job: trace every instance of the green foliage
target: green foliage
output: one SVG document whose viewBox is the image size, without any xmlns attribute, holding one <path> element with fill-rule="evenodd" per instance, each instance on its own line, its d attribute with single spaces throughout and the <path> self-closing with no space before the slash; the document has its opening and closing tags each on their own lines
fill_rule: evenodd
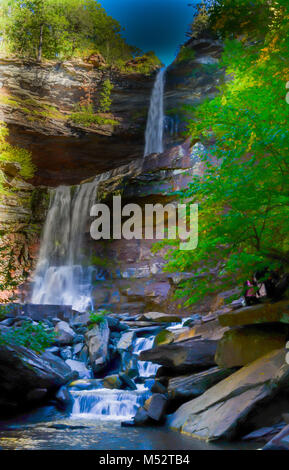
<svg viewBox="0 0 289 470">
<path fill-rule="evenodd" d="M 193 61 L 195 57 L 195 53 L 193 49 L 188 46 L 185 45 L 181 47 L 177 57 L 177 61 L 180 62 L 186 62 Z"/>
<path fill-rule="evenodd" d="M 1 162 L 16 162 L 20 164 L 21 168 L 19 175 L 26 179 L 32 178 L 34 174 L 35 168 L 32 162 L 30 152 L 24 149 L 10 145 L 7 141 L 8 134 L 8 130 L 6 124 L 0 121 L 0 167 L 1 169 Z M 5 177 L 0 168 L 0 194 L 4 194 L 7 193 L 7 189 L 5 187 Z"/>
<path fill-rule="evenodd" d="M 95 114 L 92 103 L 87 105 L 79 105 L 76 112 L 75 112 L 70 115 L 70 119 L 77 124 L 86 126 L 97 125 L 106 125 L 115 126 L 119 124 L 116 120 L 108 117 L 101 114 Z"/>
<path fill-rule="evenodd" d="M 128 45 L 121 35 L 122 29 L 119 23 L 107 14 L 98 2 L 94 0 L 32 0 L 24 2 L 20 0 L 2 0 L 0 7 L 0 31 L 3 39 L 1 46 L 4 52 L 13 53 L 19 56 L 41 59 L 66 59 L 79 56 L 84 57 L 95 52 L 100 52 L 109 64 L 120 60 L 128 60 L 138 53 L 138 49 Z"/>
<path fill-rule="evenodd" d="M 89 318 L 90 328 L 92 328 L 96 325 L 98 325 L 104 322 L 105 318 L 105 316 L 110 312 L 108 312 L 105 310 L 100 310 L 102 311 L 94 312 L 90 312 Z"/>
<path fill-rule="evenodd" d="M 41 323 L 35 325 L 29 321 L 23 323 L 20 327 L 12 327 L 8 329 L 4 332 L 0 332 L 0 344 L 11 345 L 23 346 L 32 350 L 38 353 L 42 352 L 47 348 L 55 341 L 56 337 L 54 332 L 47 330 L 43 324 Z"/>
<path fill-rule="evenodd" d="M 152 50 L 144 54 L 136 56 L 135 58 L 129 61 L 124 61 L 120 59 L 116 62 L 117 68 L 125 73 L 149 74 L 153 71 L 162 67 L 163 65 L 160 60 Z"/>
<path fill-rule="evenodd" d="M 100 91 L 99 110 L 102 113 L 106 113 L 110 111 L 111 106 L 112 102 L 111 97 L 111 93 L 114 87 L 113 86 L 109 79 L 106 79 L 103 83 L 101 93 Z"/>
<path fill-rule="evenodd" d="M 188 125 L 188 132 L 194 141 L 200 139 L 208 148 L 200 157 L 206 169 L 204 176 L 195 176 L 187 189 L 180 194 L 181 199 L 199 204 L 199 246 L 194 252 L 179 251 L 177 243 L 170 241 L 166 270 L 174 272 L 195 272 L 194 278 L 179 285 L 177 297 L 187 297 L 186 305 L 194 303 L 204 296 L 240 284 L 252 277 L 253 273 L 266 267 L 273 268 L 278 267 L 288 272 L 289 266 L 289 134 L 289 105 L 285 102 L 286 90 L 285 86 L 289 78 L 288 62 L 289 58 L 288 36 L 289 30 L 289 6 L 282 2 L 274 2 L 277 14 L 268 13 L 267 22 L 263 21 L 264 10 L 255 21 L 262 28 L 263 40 L 251 41 L 227 39 L 221 66 L 226 67 L 228 79 L 220 89 L 220 94 L 213 100 L 207 101 L 196 109 L 188 108 L 192 117 Z M 233 2 L 226 1 L 217 3 L 232 7 Z M 225 18 L 233 13 L 233 9 L 224 11 Z M 222 18 L 217 16 L 213 20 L 223 25 Z M 236 17 L 229 17 L 230 25 L 234 23 Z M 241 6 L 246 7 L 245 2 L 238 2 Z M 249 22 L 251 16 L 242 19 Z M 255 37 L 261 37 L 258 29 Z M 259 7 L 264 2 L 255 2 Z M 214 145 L 207 143 L 214 140 Z"/>
</svg>

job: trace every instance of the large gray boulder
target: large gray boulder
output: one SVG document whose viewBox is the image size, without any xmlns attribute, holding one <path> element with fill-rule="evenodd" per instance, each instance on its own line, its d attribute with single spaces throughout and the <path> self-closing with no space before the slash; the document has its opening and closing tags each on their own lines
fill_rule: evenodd
<svg viewBox="0 0 289 470">
<path fill-rule="evenodd" d="M 33 391 L 46 389 L 49 394 L 56 392 L 62 386 L 78 377 L 62 359 L 48 352 L 39 355 L 25 347 L 13 345 L 14 346 L 0 345 L 0 407 L 5 411 L 11 408 L 15 408 L 26 403 L 26 397 L 37 396 Z"/>
<path fill-rule="evenodd" d="M 75 360 L 69 359 L 65 361 L 67 365 L 71 368 L 71 370 L 76 372 L 78 375 L 80 379 L 91 378 L 91 372 L 86 366 L 83 362 Z"/>
<path fill-rule="evenodd" d="M 264 401 L 269 402 L 280 390 L 289 388 L 289 366 L 285 360 L 286 351 L 283 349 L 274 351 L 239 370 L 207 391 L 202 395 L 182 405 L 169 419 L 169 424 L 171 428 L 191 436 L 208 440 L 225 439 L 230 440 L 237 436 L 246 420 Z"/>
<path fill-rule="evenodd" d="M 285 347 L 286 341 L 286 329 L 274 327 L 272 324 L 269 328 L 265 328 L 264 325 L 256 326 L 251 325 L 247 327 L 236 328 L 225 332 L 225 333 L 221 340 L 219 341 L 215 358 L 218 366 L 222 368 L 239 367 L 244 366 L 267 354 L 271 351 Z"/>
<path fill-rule="evenodd" d="M 267 443 L 263 449 L 264 450 L 289 450 L 289 425 L 287 425 L 275 436 Z"/>
<path fill-rule="evenodd" d="M 227 312 L 223 314 L 219 315 L 219 321 L 222 326 L 227 326 L 231 327 L 249 325 L 267 323 L 275 323 L 279 322 L 287 324 L 289 323 L 289 300 L 279 301 L 281 302 L 271 303 L 264 303 L 248 307 L 243 308 L 236 311 Z"/>
<path fill-rule="evenodd" d="M 56 340 L 58 344 L 65 345 L 70 345 L 73 343 L 74 339 L 76 336 L 76 334 L 72 329 L 67 322 L 63 321 L 57 323 L 54 329 L 54 330 L 56 334 Z"/>
<path fill-rule="evenodd" d="M 158 422 L 162 421 L 165 416 L 166 407 L 167 407 L 168 400 L 166 396 L 162 394 L 157 393 L 155 394 L 154 394 L 145 402 L 144 407 L 149 417 L 153 420 L 157 422 Z"/>
<path fill-rule="evenodd" d="M 121 353 L 125 351 L 128 352 L 132 352 L 133 348 L 134 341 L 136 336 L 134 331 L 128 331 L 124 333 L 123 333 L 117 344 L 116 349 Z"/>
<path fill-rule="evenodd" d="M 215 385 L 226 378 L 230 375 L 236 370 L 232 369 L 220 369 L 219 367 L 215 367 L 208 370 L 193 374 L 176 377 L 169 379 L 168 386 L 168 395 L 170 399 L 182 400 L 186 400 L 197 397 L 201 395 L 207 390 L 211 387 Z"/>
<path fill-rule="evenodd" d="M 139 321 L 150 321 L 157 322 L 176 323 L 180 323 L 182 319 L 181 318 L 180 316 L 163 313 L 157 312 L 150 312 L 140 315 L 138 318 Z"/>
<path fill-rule="evenodd" d="M 184 373 L 211 367 L 215 365 L 214 357 L 216 352 L 217 345 L 217 341 L 211 340 L 206 340 L 191 339 L 182 341 L 175 343 L 162 345 L 157 347 L 140 353 L 140 360 L 145 361 L 149 361 L 161 365 L 178 372 Z"/>
<path fill-rule="evenodd" d="M 100 324 L 96 325 L 90 330 L 85 334 L 85 341 L 88 349 L 90 362 L 94 373 L 97 373 L 103 370 L 107 365 L 109 361 L 109 340 L 110 332 L 107 321 L 103 320 Z"/>
</svg>

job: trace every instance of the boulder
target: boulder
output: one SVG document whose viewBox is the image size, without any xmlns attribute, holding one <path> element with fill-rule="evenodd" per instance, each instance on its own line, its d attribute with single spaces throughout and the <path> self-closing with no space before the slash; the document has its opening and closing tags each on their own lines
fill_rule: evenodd
<svg viewBox="0 0 289 470">
<path fill-rule="evenodd" d="M 63 410 L 64 410 L 71 407 L 73 402 L 73 398 L 68 389 L 66 386 L 64 386 L 60 388 L 55 396 L 57 403 L 58 407 Z"/>
<path fill-rule="evenodd" d="M 91 371 L 88 369 L 87 368 L 83 362 L 77 361 L 75 360 L 69 359 L 65 361 L 68 366 L 74 371 L 77 372 L 80 379 L 90 378 L 91 376 Z"/>
<path fill-rule="evenodd" d="M 261 428 L 258 429 L 242 437 L 242 440 L 247 441 L 254 441 L 269 442 L 271 439 L 282 431 L 286 424 L 284 422 L 282 423 L 278 423 L 274 425 Z"/>
<path fill-rule="evenodd" d="M 151 386 L 151 390 L 154 394 L 155 393 L 167 394 L 167 388 L 160 380 L 156 379 L 154 382 L 152 388 Z"/>
<path fill-rule="evenodd" d="M 123 387 L 130 390 L 137 390 L 137 387 L 134 381 L 127 375 L 123 373 L 120 373 L 119 376 L 119 378 L 122 382 L 123 383 Z"/>
<path fill-rule="evenodd" d="M 6 409 L 11 407 L 15 408 L 25 403 L 25 397 L 29 396 L 30 392 L 41 389 L 45 389 L 50 393 L 54 393 L 63 385 L 75 379 L 76 375 L 64 361 L 58 357 L 48 352 L 46 352 L 40 355 L 24 347 L 13 345 L 14 346 L 0 345 L 0 408 Z"/>
<path fill-rule="evenodd" d="M 54 329 L 57 339 L 57 343 L 61 345 L 71 345 L 73 342 L 76 335 L 74 331 L 72 329 L 67 322 L 63 321 L 62 321 L 58 323 L 57 323 Z"/>
<path fill-rule="evenodd" d="M 107 321 L 105 320 L 100 323 L 90 330 L 85 334 L 85 340 L 88 348 L 90 363 L 95 374 L 103 370 L 107 366 L 109 359 L 109 348 L 108 350 L 109 342 L 109 338 L 110 332 Z"/>
<path fill-rule="evenodd" d="M 289 425 L 288 425 L 283 428 L 281 432 L 280 432 L 271 440 L 267 443 L 263 449 L 264 450 L 289 450 Z"/>
<path fill-rule="evenodd" d="M 142 407 L 139 407 L 137 411 L 133 421 L 135 426 L 144 426 L 149 424 L 150 420 L 150 419 L 146 410 Z"/>
<path fill-rule="evenodd" d="M 47 396 L 48 390 L 45 388 L 36 388 L 32 390 L 28 392 L 28 393 L 26 396 L 26 401 L 29 402 L 40 402 Z"/>
<path fill-rule="evenodd" d="M 182 320 L 180 316 L 168 314 L 157 312 L 150 312 L 148 313 L 143 314 L 137 319 L 140 321 L 160 322 L 173 323 L 181 323 Z"/>
<path fill-rule="evenodd" d="M 124 323 L 120 322 L 120 320 L 116 318 L 112 317 L 107 317 L 108 326 L 112 332 L 118 332 L 127 331 L 129 327 Z"/>
<path fill-rule="evenodd" d="M 122 334 L 121 338 L 120 339 L 117 344 L 116 349 L 120 352 L 126 351 L 127 353 L 128 351 L 132 352 L 133 348 L 133 344 L 136 336 L 134 331 L 129 331 L 127 332 Z"/>
<path fill-rule="evenodd" d="M 147 415 L 153 420 L 157 422 L 161 422 L 164 418 L 165 417 L 165 413 L 168 401 L 166 396 L 162 394 L 156 393 L 157 394 L 153 394 L 148 400 L 147 399 L 144 405 L 144 409 L 147 411 Z"/>
<path fill-rule="evenodd" d="M 271 351 L 284 347 L 286 342 L 286 332 L 280 330 L 275 331 L 271 328 L 267 329 L 260 327 L 243 327 L 236 329 L 227 331 L 219 342 L 218 345 L 215 359 L 218 366 L 222 368 L 226 368 L 243 366 L 248 364 L 265 355 Z"/>
<path fill-rule="evenodd" d="M 241 430 L 244 423 L 248 418 L 264 401 L 268 402 L 274 398 L 276 394 L 283 389 L 288 389 L 289 383 L 289 366 L 285 360 L 286 351 L 283 349 L 274 351 L 244 367 L 208 390 L 202 395 L 182 405 L 169 419 L 169 426 L 173 429 L 194 437 L 208 440 L 225 439 L 230 440 L 236 437 Z"/>
<path fill-rule="evenodd" d="M 215 365 L 214 357 L 216 352 L 217 345 L 217 341 L 206 340 L 190 339 L 185 341 L 160 346 L 140 353 L 140 360 L 153 362 L 164 366 L 175 371 L 184 372 L 184 373 L 192 371 L 211 367 Z"/>
<path fill-rule="evenodd" d="M 69 387 L 70 389 L 75 391 L 90 390 L 95 390 L 99 389 L 104 388 L 103 383 L 103 379 L 82 379 L 80 380 L 76 380 L 71 383 L 70 383 Z"/>
<path fill-rule="evenodd" d="M 84 346 L 84 344 L 82 343 L 78 343 L 74 345 L 73 348 L 73 355 L 77 355 L 80 354 Z"/>
<path fill-rule="evenodd" d="M 61 349 L 59 355 L 60 353 L 60 357 L 65 361 L 69 359 L 72 359 L 73 354 L 72 352 L 72 348 L 68 346 L 66 347 Z"/>
<path fill-rule="evenodd" d="M 274 323 L 279 322 L 289 324 L 289 300 L 272 303 L 267 303 L 255 305 L 250 307 L 246 307 L 238 310 L 229 312 L 219 315 L 219 321 L 222 326 L 227 326 L 231 327 L 248 325 L 266 323 Z"/>
<path fill-rule="evenodd" d="M 129 352 L 123 352 L 122 355 L 122 366 L 121 368 L 123 372 L 131 378 L 133 378 L 137 377 L 139 373 L 138 368 L 138 356 L 133 354 Z"/>
<path fill-rule="evenodd" d="M 121 389 L 123 386 L 123 382 L 118 375 L 112 375 L 110 376 L 106 376 L 103 380 L 103 388 L 114 389 Z"/>
<path fill-rule="evenodd" d="M 222 369 L 218 367 L 215 367 L 208 370 L 199 373 L 176 377 L 169 379 L 168 386 L 168 395 L 170 399 L 184 400 L 197 397 L 203 394 L 208 389 L 232 374 L 235 371 L 231 369 Z"/>
<path fill-rule="evenodd" d="M 173 332 L 169 330 L 161 330 L 163 331 L 159 332 L 155 338 L 154 343 L 154 347 L 159 346 L 165 344 L 169 344 L 174 342 L 175 338 L 175 336 Z"/>
</svg>

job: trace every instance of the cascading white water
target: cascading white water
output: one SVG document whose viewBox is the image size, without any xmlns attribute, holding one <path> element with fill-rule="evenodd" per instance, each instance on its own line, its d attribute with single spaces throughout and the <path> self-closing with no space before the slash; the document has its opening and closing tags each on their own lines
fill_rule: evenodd
<svg viewBox="0 0 289 470">
<path fill-rule="evenodd" d="M 144 378 L 153 377 L 154 377 L 157 371 L 160 366 L 146 361 L 142 361 L 138 360 L 138 366 L 139 376 Z M 135 343 L 134 351 L 135 352 L 133 353 L 138 355 L 143 351 L 150 349 L 153 347 L 154 340 L 154 336 L 152 336 L 148 338 L 138 338 Z"/>
<path fill-rule="evenodd" d="M 143 405 L 146 400 L 152 394 L 146 385 L 138 384 L 136 391 L 127 391 L 114 389 L 112 390 L 106 389 L 80 390 L 72 390 L 72 395 L 74 399 L 74 403 L 71 416 L 72 419 L 82 418 L 114 420 L 119 420 L 130 419 L 134 417 L 138 408 Z M 157 371 L 160 366 L 149 362 L 138 361 L 138 369 L 140 378 L 154 377 Z M 137 338 L 134 345 L 133 354 L 139 355 L 140 352 L 151 348 L 155 338 L 152 336 L 148 338 Z"/>
<path fill-rule="evenodd" d="M 49 305 L 71 305 L 75 310 L 82 312 L 92 305 L 91 293 L 93 278 L 97 279 L 97 271 L 92 267 L 85 267 L 85 261 L 83 241 L 89 218 L 90 208 L 95 203 L 99 181 L 104 180 L 105 174 L 96 177 L 93 182 L 80 185 L 75 188 L 61 186 L 51 191 L 50 204 L 44 228 L 39 257 L 34 277 L 34 284 L 31 299 L 31 304 Z"/>
<path fill-rule="evenodd" d="M 141 387 L 135 391 L 129 391 L 104 389 L 77 391 L 72 391 L 72 395 L 74 399 L 74 403 L 71 418 L 76 419 L 80 418 L 85 419 L 117 420 L 130 419 L 134 417 L 138 408 L 143 405 L 146 400 L 150 395 L 150 391 Z"/>
<path fill-rule="evenodd" d="M 151 98 L 146 129 L 145 138 L 145 146 L 144 157 L 153 153 L 162 153 L 164 149 L 163 146 L 164 117 L 164 93 L 165 75 L 166 69 L 164 68 L 158 72 L 152 93 Z"/>
</svg>

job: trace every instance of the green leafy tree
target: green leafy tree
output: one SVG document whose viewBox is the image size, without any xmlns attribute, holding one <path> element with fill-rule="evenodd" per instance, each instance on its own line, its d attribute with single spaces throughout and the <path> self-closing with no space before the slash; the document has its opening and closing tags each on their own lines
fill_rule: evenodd
<svg viewBox="0 0 289 470">
<path fill-rule="evenodd" d="M 285 101 L 286 91 L 285 85 L 289 78 L 288 59 L 289 6 L 282 2 L 274 2 L 275 13 L 268 12 L 266 30 L 262 30 L 263 40 L 253 41 L 248 39 L 252 33 L 249 22 L 248 38 L 227 39 L 221 66 L 226 67 L 228 79 L 220 89 L 220 94 L 213 100 L 207 101 L 196 109 L 189 108 L 192 118 L 188 125 L 188 132 L 193 140 L 201 140 L 208 149 L 201 157 L 205 168 L 204 176 L 195 176 L 189 186 L 180 196 L 183 200 L 199 203 L 199 247 L 193 252 L 178 251 L 177 243 L 171 242 L 166 270 L 171 271 L 195 272 L 194 280 L 181 283 L 177 296 L 187 296 L 186 304 L 191 304 L 208 294 L 239 284 L 252 277 L 253 273 L 266 267 L 289 271 L 289 106 Z M 215 24 L 224 24 L 230 12 L 222 10 L 225 17 L 219 16 L 214 17 Z M 221 28 L 225 36 L 229 34 L 231 26 L 227 26 L 225 31 Z M 219 2 L 227 6 L 234 2 Z M 262 29 L 265 24 L 262 11 Z M 230 17 L 230 24 L 234 24 L 234 18 Z M 262 37 L 257 30 L 256 37 Z M 260 5 L 267 2 L 254 2 Z"/>
<path fill-rule="evenodd" d="M 39 60 L 57 58 L 64 59 L 76 56 L 83 56 L 97 51 L 101 52 L 109 63 L 119 60 L 129 60 L 138 50 L 127 44 L 121 35 L 122 29 L 119 23 L 107 14 L 98 2 L 94 0 L 32 0 L 23 2 L 22 0 L 0 0 L 0 31 L 2 39 L 2 47 L 9 53 L 11 52 L 24 57 L 35 58 Z"/>
</svg>

